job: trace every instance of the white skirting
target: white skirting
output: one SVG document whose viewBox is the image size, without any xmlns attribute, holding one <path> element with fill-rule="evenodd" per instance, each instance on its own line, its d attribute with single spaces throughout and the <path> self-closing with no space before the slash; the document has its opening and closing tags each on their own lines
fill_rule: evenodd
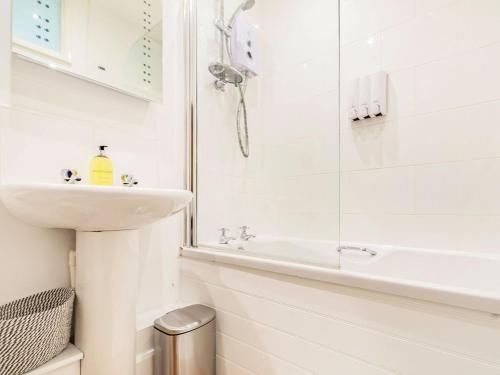
<svg viewBox="0 0 500 375">
<path fill-rule="evenodd" d="M 70 344 L 63 352 L 42 366 L 25 374 L 26 375 L 80 375 L 80 362 L 83 357 L 83 353 L 77 348 L 74 345 Z"/>
</svg>

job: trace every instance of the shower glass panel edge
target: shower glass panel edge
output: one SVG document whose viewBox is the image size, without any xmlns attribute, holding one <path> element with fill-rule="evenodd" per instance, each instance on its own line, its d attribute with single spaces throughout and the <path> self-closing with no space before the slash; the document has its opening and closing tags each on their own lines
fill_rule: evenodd
<svg viewBox="0 0 500 375">
<path fill-rule="evenodd" d="M 198 174 L 197 161 L 197 85 L 197 11 L 197 0 L 184 0 L 184 53 L 185 79 L 185 130 L 186 140 L 185 144 L 186 148 L 185 165 L 185 185 L 187 189 L 193 192 L 193 199 L 190 205 L 185 209 L 184 240 L 184 247 L 197 247 L 197 213 L 198 199 L 197 178 Z"/>
</svg>

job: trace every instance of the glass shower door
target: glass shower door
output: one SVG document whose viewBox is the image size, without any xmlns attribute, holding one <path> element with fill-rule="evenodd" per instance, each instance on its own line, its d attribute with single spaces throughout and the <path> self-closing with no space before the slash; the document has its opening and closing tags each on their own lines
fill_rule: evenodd
<svg viewBox="0 0 500 375">
<path fill-rule="evenodd" d="M 285 0 L 228 1 L 198 1 L 197 8 L 197 211 L 197 229 L 198 246 L 316 264 L 335 264 L 339 233 L 339 45 L 338 2 L 329 0 L 297 0 L 292 2 Z M 245 154 L 246 128 L 248 132 L 248 158 Z"/>
</svg>

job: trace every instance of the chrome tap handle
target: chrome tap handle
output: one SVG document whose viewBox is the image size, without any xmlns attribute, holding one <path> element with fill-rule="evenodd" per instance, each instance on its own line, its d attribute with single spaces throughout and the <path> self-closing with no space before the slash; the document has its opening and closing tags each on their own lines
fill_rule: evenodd
<svg viewBox="0 0 500 375">
<path fill-rule="evenodd" d="M 61 176 L 63 180 L 63 183 L 68 184 L 76 184 L 82 181 L 82 179 L 78 174 L 77 170 L 71 169 L 62 169 L 61 172 Z"/>
<path fill-rule="evenodd" d="M 123 186 L 130 187 L 136 186 L 139 183 L 137 179 L 135 179 L 133 175 L 132 175 L 125 174 L 121 175 L 121 181 Z"/>
<path fill-rule="evenodd" d="M 229 244 L 230 241 L 237 240 L 235 239 L 237 238 L 226 235 L 229 233 L 229 229 L 224 227 L 222 228 L 221 228 L 218 230 L 222 233 L 221 234 L 219 238 L 219 244 Z"/>
<path fill-rule="evenodd" d="M 249 234 L 247 231 L 251 228 L 248 226 L 243 226 L 239 228 L 241 229 L 240 239 L 242 240 L 245 241 L 251 240 L 249 239 L 254 238 L 257 236 L 253 234 Z"/>
<path fill-rule="evenodd" d="M 356 251 L 360 252 L 364 252 L 372 256 L 376 256 L 377 255 L 377 251 L 369 249 L 364 247 L 346 246 L 339 246 L 337 249 L 337 250 L 339 254 L 343 252 L 345 250 Z"/>
</svg>

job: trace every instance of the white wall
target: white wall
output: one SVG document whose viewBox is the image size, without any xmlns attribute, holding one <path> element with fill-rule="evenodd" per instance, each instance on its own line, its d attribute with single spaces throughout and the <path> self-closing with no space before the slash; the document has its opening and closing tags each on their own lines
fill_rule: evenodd
<svg viewBox="0 0 500 375">
<path fill-rule="evenodd" d="M 498 192 L 500 184 L 500 135 L 497 124 L 500 117 L 500 103 L 498 66 L 500 62 L 500 3 L 496 1 L 386 0 L 369 1 L 359 0 L 341 1 L 341 73 L 342 88 L 341 135 L 341 204 L 342 208 L 341 229 L 342 240 L 359 242 L 492 253 L 498 254 L 500 211 L 498 203 Z M 389 72 L 389 114 L 386 119 L 376 119 L 354 125 L 347 120 L 348 90 L 352 78 L 385 69 Z"/>
<path fill-rule="evenodd" d="M 204 243 L 216 241 L 220 227 L 229 227 L 235 236 L 242 225 L 251 225 L 251 231 L 261 236 L 279 236 L 331 240 L 338 239 L 338 40 L 337 3 L 330 1 L 280 0 L 256 1 L 255 7 L 242 14 L 258 26 L 260 66 L 260 76 L 249 81 L 247 94 L 250 141 L 250 159 L 244 159 L 239 150 L 236 129 L 237 90 L 229 86 L 224 94 L 216 91 L 213 86 L 214 79 L 208 72 L 208 64 L 219 60 L 219 35 L 212 23 L 219 15 L 220 1 L 198 1 L 198 70 L 199 90 L 198 94 L 199 190 L 199 242 Z M 225 14 L 228 19 L 240 1 L 225 0 Z"/>
<path fill-rule="evenodd" d="M 0 5 L 0 126 L 2 138 L 0 151 L 3 181 L 59 182 L 61 168 L 75 168 L 87 179 L 90 160 L 99 144 L 110 145 L 109 154 L 114 163 L 116 184 L 121 173 L 133 173 L 143 186 L 183 188 L 183 147 L 184 143 L 183 106 L 183 69 L 182 40 L 182 1 L 165 1 L 164 13 L 168 20 L 165 24 L 165 93 L 164 104 L 148 103 L 13 57 L 11 65 L 9 15 L 9 1 L 4 1 Z M 45 289 L 69 285 L 67 262 L 68 251 L 75 247 L 73 231 L 38 229 L 19 222 L 0 205 L 0 304 Z M 141 256 L 138 313 L 158 308 L 177 298 L 177 255 L 181 240 L 182 216 L 177 216 L 141 230 Z"/>
</svg>

